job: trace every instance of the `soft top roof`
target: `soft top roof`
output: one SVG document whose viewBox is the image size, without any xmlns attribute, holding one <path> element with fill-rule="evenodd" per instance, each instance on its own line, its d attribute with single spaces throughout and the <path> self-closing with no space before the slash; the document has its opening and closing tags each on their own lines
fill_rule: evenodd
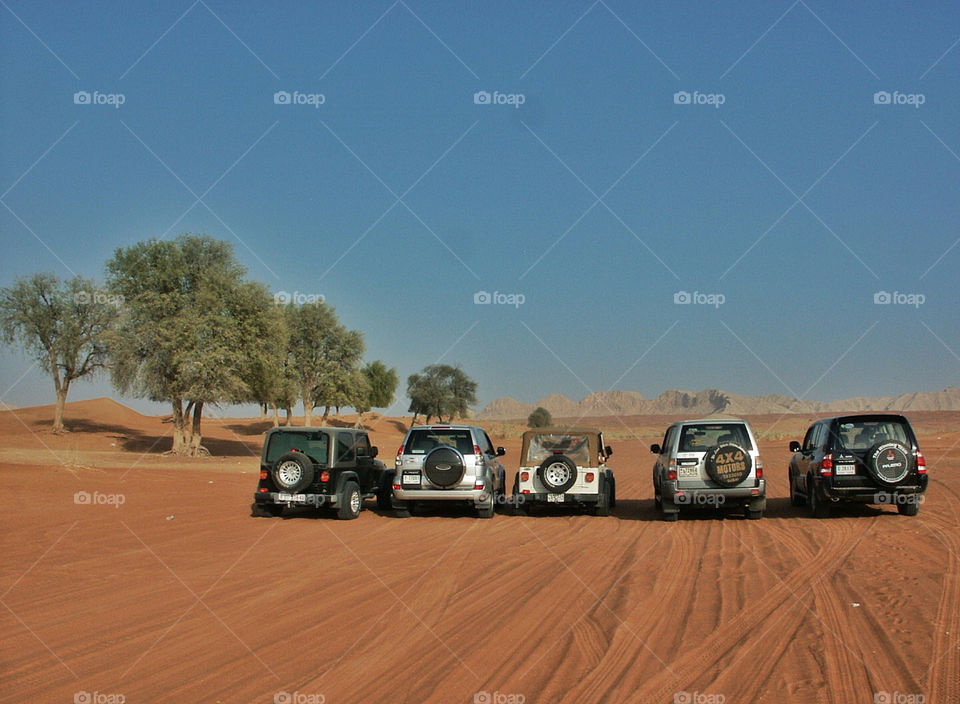
<svg viewBox="0 0 960 704">
<path fill-rule="evenodd" d="M 520 460 L 522 466 L 527 460 L 531 442 L 534 438 L 544 435 L 585 435 L 588 443 L 587 454 L 587 463 L 583 466 L 597 467 L 601 450 L 600 439 L 601 432 L 598 428 L 582 427 L 553 427 L 551 428 L 540 428 L 527 430 L 523 433 Z"/>
</svg>

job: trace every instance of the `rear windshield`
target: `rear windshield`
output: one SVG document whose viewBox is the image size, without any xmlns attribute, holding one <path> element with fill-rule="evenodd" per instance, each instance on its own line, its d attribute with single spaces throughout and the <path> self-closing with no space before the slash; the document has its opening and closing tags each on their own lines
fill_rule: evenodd
<svg viewBox="0 0 960 704">
<path fill-rule="evenodd" d="M 891 419 L 881 420 L 851 420 L 838 423 L 837 428 L 841 448 L 853 451 L 866 451 L 876 444 L 883 442 L 896 441 L 911 446 L 910 436 L 903 422 Z"/>
<path fill-rule="evenodd" d="M 682 427 L 678 448 L 678 452 L 705 452 L 718 445 L 729 443 L 735 443 L 749 450 L 754 449 L 745 426 L 741 424 L 696 424 Z"/>
<path fill-rule="evenodd" d="M 327 434 L 322 432 L 311 432 L 283 431 L 271 434 L 267 449 L 266 462 L 274 462 L 282 455 L 292 450 L 297 450 L 307 455 L 316 464 L 327 464 L 329 455 L 329 443 Z"/>
<path fill-rule="evenodd" d="M 469 429 L 438 429 L 424 428 L 412 430 L 408 438 L 404 452 L 406 454 L 425 454 L 439 446 L 448 446 L 457 449 L 461 454 L 468 455 L 474 454 L 474 444 Z"/>
<path fill-rule="evenodd" d="M 527 460 L 529 464 L 540 464 L 549 456 L 555 454 L 564 454 L 572 460 L 579 466 L 589 466 L 589 445 L 588 436 L 584 434 L 558 433 L 556 434 L 537 434 L 530 438 Z"/>
</svg>

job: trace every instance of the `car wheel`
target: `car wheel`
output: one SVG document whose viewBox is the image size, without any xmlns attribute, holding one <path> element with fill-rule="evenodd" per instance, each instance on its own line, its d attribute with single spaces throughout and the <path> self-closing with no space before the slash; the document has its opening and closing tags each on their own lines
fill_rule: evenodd
<svg viewBox="0 0 960 704">
<path fill-rule="evenodd" d="M 362 509 L 362 496 L 358 484 L 353 481 L 347 481 L 344 485 L 339 501 L 336 514 L 338 519 L 343 520 L 350 520 L 358 517 Z"/>
<path fill-rule="evenodd" d="M 280 490 L 291 493 L 297 493 L 312 484 L 314 479 L 314 469 L 311 459 L 301 452 L 291 451 L 278 458 L 271 470 L 272 479 Z"/>
<path fill-rule="evenodd" d="M 810 510 L 811 516 L 815 518 L 826 518 L 830 516 L 831 510 L 830 502 L 825 501 L 819 496 L 815 484 L 808 478 L 808 503 Z"/>
<path fill-rule="evenodd" d="M 562 493 L 568 490 L 576 482 L 577 474 L 577 466 L 572 460 L 564 455 L 552 455 L 543 461 L 537 469 L 537 475 L 550 493 Z"/>
<path fill-rule="evenodd" d="M 798 493 L 795 486 L 795 480 L 791 472 L 789 475 L 789 480 L 790 504 L 796 507 L 800 507 L 806 505 L 806 498 Z"/>
<path fill-rule="evenodd" d="M 488 519 L 493 517 L 494 513 L 495 505 L 493 502 L 488 506 L 477 505 L 477 513 L 480 518 Z"/>
<path fill-rule="evenodd" d="M 763 510 L 754 510 L 749 508 L 745 508 L 745 514 L 746 518 L 750 520 L 758 520 L 762 518 L 763 514 Z"/>
<path fill-rule="evenodd" d="M 377 508 L 384 511 L 391 510 L 392 506 L 392 487 L 394 475 L 389 472 L 385 472 L 376 496 Z"/>
<path fill-rule="evenodd" d="M 595 516 L 605 517 L 610 515 L 610 487 L 605 486 L 600 493 L 598 500 L 593 512 Z"/>
<path fill-rule="evenodd" d="M 428 453 L 424 459 L 423 468 L 423 473 L 430 483 L 439 488 L 447 488 L 458 484 L 464 476 L 466 467 L 463 456 L 454 448 L 443 445 L 435 448 Z"/>
<path fill-rule="evenodd" d="M 661 509 L 661 517 L 663 521 L 670 522 L 674 522 L 678 521 L 679 517 L 679 511 L 670 512 L 662 511 Z"/>
<path fill-rule="evenodd" d="M 612 511 L 616 506 L 616 484 L 615 479 L 611 473 L 610 478 L 610 508 Z"/>
<path fill-rule="evenodd" d="M 910 501 L 906 503 L 897 503 L 898 512 L 900 515 L 911 516 L 916 516 L 919 511 L 919 505 L 918 496 L 910 496 Z"/>
</svg>

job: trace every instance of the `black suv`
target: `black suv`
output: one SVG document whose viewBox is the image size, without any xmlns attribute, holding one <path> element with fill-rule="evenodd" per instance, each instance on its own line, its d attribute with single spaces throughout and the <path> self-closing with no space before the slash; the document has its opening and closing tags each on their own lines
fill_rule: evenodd
<svg viewBox="0 0 960 704">
<path fill-rule="evenodd" d="M 388 470 L 376 457 L 379 449 L 371 444 L 366 430 L 323 427 L 277 427 L 266 432 L 264 440 L 258 486 L 252 509 L 254 516 L 279 516 L 286 506 L 331 507 L 339 519 L 353 519 L 359 516 L 365 498 L 376 498 L 379 508 L 390 509 L 394 470 Z"/>
<path fill-rule="evenodd" d="M 919 449 L 915 435 L 906 417 L 896 414 L 861 414 L 822 419 L 812 424 L 806 434 L 803 445 L 793 440 L 788 447 L 794 453 L 789 468 L 790 502 L 796 506 L 808 505 L 813 516 L 824 517 L 830 515 L 831 504 L 843 500 L 874 504 L 896 505 L 900 514 L 912 516 L 917 514 L 928 484 L 925 460 Z"/>
</svg>

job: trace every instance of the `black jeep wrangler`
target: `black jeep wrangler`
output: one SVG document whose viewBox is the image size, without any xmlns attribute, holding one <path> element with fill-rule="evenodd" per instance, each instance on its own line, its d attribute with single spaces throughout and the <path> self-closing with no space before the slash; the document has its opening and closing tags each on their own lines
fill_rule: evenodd
<svg viewBox="0 0 960 704">
<path fill-rule="evenodd" d="M 376 498 L 379 509 L 389 510 L 391 506 L 392 480 L 395 470 L 389 470 L 377 459 L 378 449 L 372 446 L 366 430 L 323 427 L 277 427 L 266 432 L 262 451 L 259 481 L 252 508 L 253 516 L 279 516 L 286 506 L 309 506 L 317 508 L 332 508 L 339 519 L 354 519 L 359 515 L 365 498 Z"/>
</svg>

